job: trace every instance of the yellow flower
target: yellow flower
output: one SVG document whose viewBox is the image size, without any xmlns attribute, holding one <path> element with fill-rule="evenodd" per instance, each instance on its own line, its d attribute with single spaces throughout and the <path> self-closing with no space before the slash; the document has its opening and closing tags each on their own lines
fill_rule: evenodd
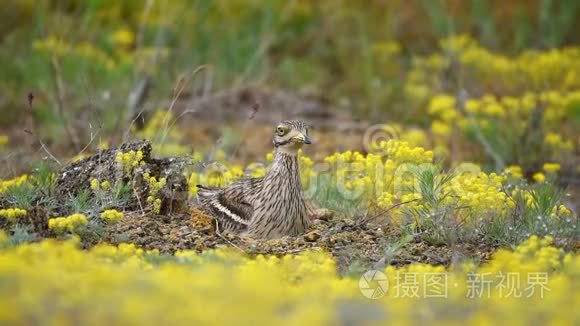
<svg viewBox="0 0 580 326">
<path fill-rule="evenodd" d="M 431 125 L 431 128 L 432 132 L 436 135 L 442 136 L 446 136 L 450 135 L 451 131 L 451 129 L 449 125 L 443 122 L 438 120 L 434 120 Z"/>
<path fill-rule="evenodd" d="M 132 174 L 136 168 L 144 166 L 145 162 L 143 161 L 144 155 L 142 151 L 137 151 L 131 150 L 127 152 L 118 152 L 115 159 L 118 164 L 128 174 Z"/>
<path fill-rule="evenodd" d="M 158 214 L 160 213 L 161 207 L 161 199 L 158 198 L 153 201 L 152 207 L 151 209 L 153 213 Z"/>
<path fill-rule="evenodd" d="M 521 178 L 523 177 L 523 173 L 521 167 L 516 165 L 511 165 L 513 166 L 508 166 L 504 171 L 505 173 L 509 173 L 511 175 L 516 178 Z"/>
<path fill-rule="evenodd" d="M 21 176 L 13 178 L 13 179 L 4 180 L 0 179 L 0 194 L 4 193 L 5 192 L 10 188 L 15 186 L 19 186 L 23 184 L 28 181 L 28 175 L 21 175 Z"/>
<path fill-rule="evenodd" d="M 382 42 L 374 44 L 372 49 L 374 53 L 378 56 L 382 56 L 389 57 L 399 54 L 401 50 L 401 48 L 399 44 L 395 42 Z"/>
<path fill-rule="evenodd" d="M 201 152 L 197 151 L 196 150 L 193 154 L 192 158 L 193 162 L 202 162 L 203 160 L 203 154 Z"/>
<path fill-rule="evenodd" d="M 439 116 L 443 116 L 447 113 L 456 111 L 455 107 L 456 101 L 455 97 L 447 95 L 438 95 L 433 97 L 429 105 L 428 111 L 430 115 Z"/>
<path fill-rule="evenodd" d="M 336 315 L 336 307 L 346 302 L 357 307 L 357 311 L 374 311 L 374 323 L 385 323 L 394 319 L 392 313 L 396 310 L 396 322 L 412 324 L 417 318 L 417 311 L 469 311 L 466 321 L 500 324 L 513 316 L 518 323 L 531 324 L 539 320 L 552 324 L 574 324 L 574 315 L 567 314 L 577 299 L 577 276 L 580 269 L 580 256 L 552 246 L 552 238 L 531 237 L 512 250 L 506 249 L 498 250 L 487 263 L 477 264 L 470 260 L 447 267 L 415 263 L 405 266 L 389 266 L 380 270 L 388 282 L 388 289 L 375 300 L 368 299 L 380 285 L 376 280 L 367 285 L 371 291 L 365 291 L 364 281 L 359 281 L 363 272 L 353 277 L 340 276 L 335 259 L 325 251 L 307 251 L 296 254 L 248 256 L 234 249 L 210 250 L 200 254 L 192 250 L 180 250 L 173 255 L 162 254 L 157 250 L 144 250 L 133 244 L 112 245 L 103 243 L 88 249 L 81 248 L 77 242 L 47 240 L 15 246 L 6 245 L 9 240 L 5 232 L 0 232 L 0 254 L 2 261 L 0 277 L 15 286 L 0 287 L 0 300 L 6 313 L 0 313 L 0 324 L 25 324 L 30 320 L 40 320 L 48 324 L 103 324 L 213 324 L 217 320 L 225 324 L 335 324 L 345 318 Z M 76 314 L 63 313 L 58 309 L 47 309 L 43 304 L 47 297 L 56 305 L 64 305 Z M 357 313 L 347 316 L 348 320 L 358 324 L 369 320 L 367 315 Z M 227 298 L 206 294 L 228 292 Z M 426 298 L 427 294 L 440 298 Z M 540 308 L 529 309 L 531 304 Z"/>
<path fill-rule="evenodd" d="M 100 190 L 99 189 L 99 180 L 95 178 L 90 181 L 90 188 L 94 191 Z"/>
<path fill-rule="evenodd" d="M 70 51 L 71 46 L 63 40 L 59 38 L 54 35 L 51 35 L 46 38 L 41 40 L 35 40 L 32 45 L 34 49 L 38 50 L 45 51 L 53 55 L 61 56 L 65 54 Z"/>
<path fill-rule="evenodd" d="M 121 212 L 118 211 L 114 209 L 108 209 L 110 210 L 105 210 L 105 211 L 101 213 L 101 218 L 111 223 L 114 223 L 123 218 L 124 218 L 125 215 Z"/>
<path fill-rule="evenodd" d="M 533 180 L 539 183 L 540 183 L 544 182 L 546 178 L 544 174 L 545 173 L 540 172 L 536 172 L 533 176 Z"/>
<path fill-rule="evenodd" d="M 25 216 L 27 215 L 27 211 L 23 209 L 17 208 L 10 208 L 6 209 L 0 209 L 0 216 L 4 217 L 5 218 L 11 222 L 16 222 L 17 218 L 20 217 Z"/>
<path fill-rule="evenodd" d="M 127 48 L 131 47 L 134 44 L 135 40 L 135 35 L 130 29 L 126 28 L 121 28 L 114 32 L 111 36 L 111 41 L 116 44 Z"/>
<path fill-rule="evenodd" d="M 98 149 L 108 149 L 109 147 L 109 142 L 106 140 L 102 140 L 102 142 L 101 140 L 97 146 Z"/>
<path fill-rule="evenodd" d="M 546 173 L 550 173 L 554 174 L 560 171 L 560 164 L 556 163 L 546 163 L 544 164 L 543 165 L 543 169 Z"/>
<path fill-rule="evenodd" d="M 571 211 L 565 205 L 561 204 L 559 205 L 554 205 L 556 206 L 552 207 L 551 214 L 550 213 L 551 218 L 555 220 L 559 220 L 561 216 L 562 217 L 567 217 L 571 215 Z"/>
<path fill-rule="evenodd" d="M 165 186 L 167 181 L 165 177 L 159 179 L 159 182 L 156 177 L 150 175 L 150 174 L 146 172 L 142 174 L 143 180 L 148 184 L 149 188 L 149 197 L 153 198 L 154 197 L 156 196 L 160 189 L 164 187 Z"/>
<path fill-rule="evenodd" d="M 88 220 L 86 216 L 82 214 L 73 214 L 66 217 L 60 217 L 49 219 L 48 223 L 49 229 L 53 230 L 57 234 L 61 234 L 68 231 L 72 233 L 76 233 L 88 224 Z"/>
</svg>

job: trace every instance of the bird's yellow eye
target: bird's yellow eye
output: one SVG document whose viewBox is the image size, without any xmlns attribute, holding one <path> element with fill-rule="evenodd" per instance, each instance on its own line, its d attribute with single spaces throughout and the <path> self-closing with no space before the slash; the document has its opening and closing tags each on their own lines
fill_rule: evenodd
<svg viewBox="0 0 580 326">
<path fill-rule="evenodd" d="M 277 127 L 276 131 L 279 136 L 281 136 L 285 135 L 287 131 L 284 127 L 280 126 L 278 127 Z"/>
</svg>

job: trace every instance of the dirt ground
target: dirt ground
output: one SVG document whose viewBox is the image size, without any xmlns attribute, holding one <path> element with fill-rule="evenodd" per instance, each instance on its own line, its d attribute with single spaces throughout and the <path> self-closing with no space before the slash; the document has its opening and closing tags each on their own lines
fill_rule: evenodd
<svg viewBox="0 0 580 326">
<path fill-rule="evenodd" d="M 399 246 L 395 245 L 403 237 L 396 227 L 371 223 L 360 224 L 351 219 L 341 218 L 314 219 L 308 232 L 301 236 L 264 241 L 241 237 L 233 234 L 216 232 L 213 221 L 204 218 L 195 212 L 191 214 L 155 215 L 134 213 L 117 223 L 107 227 L 107 241 L 114 243 L 129 242 L 146 249 L 157 249 L 161 252 L 170 254 L 176 251 L 193 249 L 199 252 L 209 249 L 224 247 L 232 247 L 248 255 L 265 254 L 280 255 L 297 253 L 307 250 L 320 250 L 330 253 L 336 260 L 340 271 L 345 273 L 356 264 L 363 267 L 383 267 L 388 264 L 400 266 L 415 263 L 422 263 L 434 265 L 446 265 L 467 259 L 482 262 L 489 260 L 496 247 L 469 243 L 458 244 L 452 247 L 443 245 L 430 245 L 419 237 Z"/>
</svg>

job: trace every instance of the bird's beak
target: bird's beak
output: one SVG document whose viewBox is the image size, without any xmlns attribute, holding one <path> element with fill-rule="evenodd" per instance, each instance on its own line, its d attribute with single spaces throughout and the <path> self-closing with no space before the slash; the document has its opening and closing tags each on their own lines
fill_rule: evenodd
<svg viewBox="0 0 580 326">
<path fill-rule="evenodd" d="M 305 135 L 303 135 L 303 140 L 304 144 L 312 144 L 312 140 L 309 136 Z"/>
</svg>

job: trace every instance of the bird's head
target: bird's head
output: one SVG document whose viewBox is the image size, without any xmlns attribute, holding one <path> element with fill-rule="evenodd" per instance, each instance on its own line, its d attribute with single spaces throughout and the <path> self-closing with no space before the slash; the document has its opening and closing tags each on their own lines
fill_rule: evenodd
<svg viewBox="0 0 580 326">
<path fill-rule="evenodd" d="M 280 151 L 291 154 L 296 154 L 303 144 L 312 144 L 311 138 L 308 135 L 308 126 L 304 122 L 296 120 L 287 120 L 289 121 L 284 121 L 277 125 L 274 131 L 274 136 L 273 143 L 279 152 Z"/>
</svg>

